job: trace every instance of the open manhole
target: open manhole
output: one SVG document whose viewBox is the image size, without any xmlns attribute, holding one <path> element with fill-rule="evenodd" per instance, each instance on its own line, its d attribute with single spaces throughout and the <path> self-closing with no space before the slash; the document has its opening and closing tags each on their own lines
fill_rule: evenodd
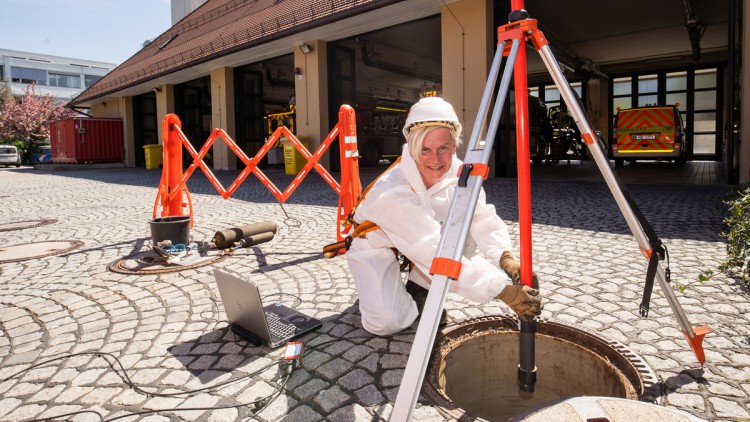
<svg viewBox="0 0 750 422">
<path fill-rule="evenodd" d="M 479 418 L 494 421 L 506 421 L 542 404 L 582 396 L 598 396 L 634 400 L 655 401 L 657 381 L 656 375 L 643 359 L 618 342 L 608 341 L 585 331 L 561 324 L 542 320 L 538 321 L 535 339 L 535 357 L 537 368 L 537 380 L 534 393 L 520 393 L 517 378 L 520 336 L 517 318 L 505 315 L 476 318 L 445 328 L 436 339 L 423 390 L 427 397 L 449 416 L 456 419 Z"/>
<path fill-rule="evenodd" d="M 67 252 L 83 245 L 83 242 L 75 240 L 58 240 L 56 241 L 48 241 L 36 242 L 7 246 L 0 246 L 0 263 L 11 262 L 16 262 L 55 255 Z"/>
<path fill-rule="evenodd" d="M 58 220 L 52 219 L 40 219 L 38 220 L 31 220 L 15 222 L 8 223 L 4 223 L 0 224 L 0 232 L 26 229 L 55 223 Z"/>
</svg>

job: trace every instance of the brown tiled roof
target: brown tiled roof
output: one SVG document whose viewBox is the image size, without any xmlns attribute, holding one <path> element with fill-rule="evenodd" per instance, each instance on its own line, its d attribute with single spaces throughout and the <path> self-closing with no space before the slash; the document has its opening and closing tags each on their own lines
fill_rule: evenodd
<svg viewBox="0 0 750 422">
<path fill-rule="evenodd" d="M 104 96 L 122 89 L 142 83 L 187 67 L 259 45 L 266 42 L 392 4 L 403 0 L 209 0 L 74 99 L 70 104 L 75 105 Z"/>
</svg>

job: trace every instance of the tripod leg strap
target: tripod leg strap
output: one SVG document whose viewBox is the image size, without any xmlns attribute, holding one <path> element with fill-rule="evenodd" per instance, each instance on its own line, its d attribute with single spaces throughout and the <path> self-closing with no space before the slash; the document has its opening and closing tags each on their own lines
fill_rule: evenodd
<svg viewBox="0 0 750 422">
<path fill-rule="evenodd" d="M 640 305 L 640 316 L 644 318 L 648 316 L 650 300 L 653 288 L 656 271 L 659 259 L 656 251 L 652 250 L 648 266 L 645 284 L 643 294 L 642 301 Z"/>
</svg>

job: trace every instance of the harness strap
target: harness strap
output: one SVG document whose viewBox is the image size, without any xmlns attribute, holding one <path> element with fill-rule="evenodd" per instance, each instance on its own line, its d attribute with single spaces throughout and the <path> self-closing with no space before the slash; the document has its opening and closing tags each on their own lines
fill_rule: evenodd
<svg viewBox="0 0 750 422">
<path fill-rule="evenodd" d="M 342 221 L 342 225 L 349 224 L 355 228 L 344 240 L 324 246 L 323 251 L 324 258 L 333 258 L 348 251 L 354 238 L 365 238 L 367 233 L 381 228 L 374 222 L 367 220 L 361 223 L 356 223 L 353 219 L 359 204 L 363 201 L 367 194 L 379 179 L 399 163 L 402 157 L 398 157 L 387 169 L 367 186 L 346 218 Z M 400 271 L 411 271 L 412 267 L 412 262 L 395 248 L 391 248 L 399 263 L 399 267 Z"/>
<path fill-rule="evenodd" d="M 668 283 L 671 281 L 667 248 L 659 238 L 652 227 L 647 220 L 630 195 L 620 178 L 615 173 L 615 179 L 622 193 L 647 236 L 650 245 L 652 249 L 648 251 L 649 256 L 649 260 L 643 294 L 639 309 L 639 313 L 641 317 L 647 317 L 649 310 L 650 300 L 654 283 L 658 261 L 667 258 L 667 265 L 665 269 L 665 276 Z"/>
<path fill-rule="evenodd" d="M 323 256 L 326 258 L 332 258 L 348 251 L 354 238 L 361 238 L 365 237 L 367 233 L 379 229 L 378 225 L 370 221 L 364 221 L 363 223 L 355 224 L 354 229 L 350 235 L 349 235 L 342 241 L 327 245 L 323 249 Z"/>
<path fill-rule="evenodd" d="M 347 236 L 344 240 L 324 246 L 322 255 L 326 258 L 332 258 L 348 251 L 354 238 L 363 238 L 368 232 L 379 229 L 378 225 L 370 221 L 365 221 L 359 224 L 354 221 L 354 216 L 358 207 L 375 184 L 380 178 L 399 163 L 402 157 L 398 157 L 389 167 L 366 187 L 345 219 L 341 223 L 343 227 L 349 225 L 355 228 L 351 234 Z"/>
</svg>

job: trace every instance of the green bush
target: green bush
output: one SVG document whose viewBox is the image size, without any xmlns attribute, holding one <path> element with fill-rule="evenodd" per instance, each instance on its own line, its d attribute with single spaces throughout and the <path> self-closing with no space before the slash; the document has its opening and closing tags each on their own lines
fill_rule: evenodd
<svg viewBox="0 0 750 422">
<path fill-rule="evenodd" d="M 732 191 L 724 202 L 727 206 L 724 221 L 724 231 L 720 234 L 727 239 L 727 259 L 719 265 L 718 270 L 722 273 L 737 279 L 745 285 L 750 284 L 750 184 L 745 184 Z M 698 281 L 702 283 L 711 278 L 715 273 L 711 270 L 707 270 L 699 275 Z M 680 286 L 680 290 L 684 290 L 684 286 Z"/>
</svg>

